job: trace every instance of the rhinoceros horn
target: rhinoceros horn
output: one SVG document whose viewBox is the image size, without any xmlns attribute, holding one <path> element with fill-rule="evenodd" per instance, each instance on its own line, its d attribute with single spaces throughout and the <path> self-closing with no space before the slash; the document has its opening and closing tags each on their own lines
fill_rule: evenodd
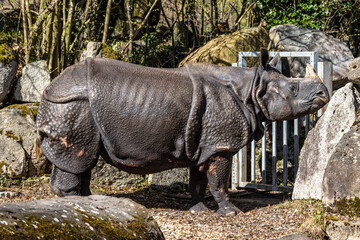
<svg viewBox="0 0 360 240">
<path fill-rule="evenodd" d="M 316 74 L 314 69 L 311 64 L 307 64 L 306 67 L 306 71 L 305 78 L 310 78 L 315 79 L 319 81 L 321 81 L 321 80 L 317 74 Z"/>
</svg>

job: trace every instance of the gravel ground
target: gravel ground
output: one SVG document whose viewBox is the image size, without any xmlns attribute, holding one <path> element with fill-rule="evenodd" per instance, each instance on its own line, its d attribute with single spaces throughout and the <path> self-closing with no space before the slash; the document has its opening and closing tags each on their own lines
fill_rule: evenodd
<svg viewBox="0 0 360 240">
<path fill-rule="evenodd" d="M 216 214 L 216 204 L 210 194 L 206 197 L 206 205 L 212 210 L 209 212 L 195 213 L 191 213 L 187 210 L 190 206 L 191 201 L 188 192 L 177 190 L 145 188 L 138 190 L 135 189 L 124 191 L 92 185 L 92 190 L 94 194 L 104 194 L 117 197 L 125 197 L 130 198 L 148 208 L 158 223 L 167 240 L 178 239 L 271 239 L 298 232 L 300 231 L 300 227 L 308 216 L 307 212 L 301 211 L 282 203 L 291 196 L 278 192 L 252 191 L 253 192 L 245 191 L 233 192 L 230 194 L 231 200 L 242 212 L 236 216 L 224 216 Z M 49 186 L 46 180 L 36 179 L 23 181 L 6 183 L 0 190 L 5 191 L 16 192 L 17 196 L 10 198 L 4 197 L 0 198 L 0 203 L 41 199 L 55 197 L 50 191 Z"/>
</svg>

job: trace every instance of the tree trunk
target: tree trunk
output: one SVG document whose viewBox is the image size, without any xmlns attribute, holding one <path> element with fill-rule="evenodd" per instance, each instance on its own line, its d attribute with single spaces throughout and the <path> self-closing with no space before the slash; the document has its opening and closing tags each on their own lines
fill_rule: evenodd
<svg viewBox="0 0 360 240">
<path fill-rule="evenodd" d="M 23 0 L 20 1 L 21 7 L 21 11 L 23 23 L 24 40 L 24 43 L 25 45 L 28 44 L 28 34 L 29 36 L 28 29 L 28 23 L 26 18 L 25 1 Z"/>
<path fill-rule="evenodd" d="M 89 21 L 88 20 L 89 12 L 91 0 L 86 0 L 86 3 L 84 12 L 84 16 L 82 20 L 82 24 L 81 29 L 79 35 L 79 37 L 75 39 L 69 49 L 71 52 L 75 45 L 76 46 L 75 53 L 75 58 L 76 62 L 79 58 L 80 50 L 82 48 L 83 42 L 84 33 L 85 33 L 88 26 Z"/>
<path fill-rule="evenodd" d="M 133 29 L 131 11 L 132 13 L 131 8 L 132 4 L 130 4 L 130 1 L 132 0 L 126 0 L 125 3 L 126 11 L 128 20 L 129 28 L 129 48 L 128 46 L 129 52 L 129 56 L 131 56 L 133 51 L 133 42 L 132 44 L 133 38 L 133 33 L 134 35 Z"/>
<path fill-rule="evenodd" d="M 56 77 L 59 73 L 59 51 L 59 43 L 61 39 L 61 35 L 59 30 L 60 28 L 60 9 L 57 5 L 55 8 L 54 19 L 52 26 L 52 38 L 50 51 L 49 62 L 49 70 L 52 76 L 52 77 Z"/>
<path fill-rule="evenodd" d="M 29 2 L 28 0 L 24 0 L 25 7 L 26 13 L 28 24 L 30 31 L 32 28 L 32 20 L 30 10 Z"/>
<path fill-rule="evenodd" d="M 112 0 L 108 0 L 107 4 L 105 20 L 104 27 L 104 29 L 102 41 L 103 44 L 106 44 L 108 30 L 109 26 L 111 10 L 111 4 Z"/>
</svg>

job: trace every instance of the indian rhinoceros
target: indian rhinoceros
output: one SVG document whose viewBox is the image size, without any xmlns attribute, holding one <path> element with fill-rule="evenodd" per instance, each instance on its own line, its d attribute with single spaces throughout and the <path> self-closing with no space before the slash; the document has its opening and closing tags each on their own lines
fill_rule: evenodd
<svg viewBox="0 0 360 240">
<path fill-rule="evenodd" d="M 89 187 L 91 171 L 100 155 L 109 163 L 124 171 L 139 174 L 148 174 L 174 168 L 190 167 L 190 190 L 192 198 L 192 210 L 203 211 L 208 209 L 203 203 L 206 187 L 209 182 L 211 192 L 219 206 L 218 213 L 225 214 L 237 214 L 240 210 L 228 200 L 227 185 L 232 163 L 232 156 L 253 139 L 259 139 L 263 134 L 262 121 L 293 119 L 314 112 L 324 105 L 330 99 L 327 90 L 309 65 L 304 79 L 288 79 L 274 67 L 279 59 L 278 55 L 268 64 L 269 56 L 267 50 L 261 50 L 260 66 L 256 68 L 239 68 L 200 64 L 189 64 L 182 68 L 171 69 L 151 68 L 108 59 L 90 58 L 66 69 L 44 91 L 37 117 L 38 138 L 36 144 L 53 164 L 50 183 L 52 191 L 59 196 L 70 195 L 91 195 Z"/>
</svg>

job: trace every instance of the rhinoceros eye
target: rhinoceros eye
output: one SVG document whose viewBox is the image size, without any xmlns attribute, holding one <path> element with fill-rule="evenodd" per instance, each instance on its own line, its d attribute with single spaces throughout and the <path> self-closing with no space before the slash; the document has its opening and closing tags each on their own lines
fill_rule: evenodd
<svg viewBox="0 0 360 240">
<path fill-rule="evenodd" d="M 298 85 L 294 83 L 293 83 L 291 84 L 290 84 L 289 88 L 290 94 L 294 96 L 297 95 L 298 89 Z"/>
</svg>

